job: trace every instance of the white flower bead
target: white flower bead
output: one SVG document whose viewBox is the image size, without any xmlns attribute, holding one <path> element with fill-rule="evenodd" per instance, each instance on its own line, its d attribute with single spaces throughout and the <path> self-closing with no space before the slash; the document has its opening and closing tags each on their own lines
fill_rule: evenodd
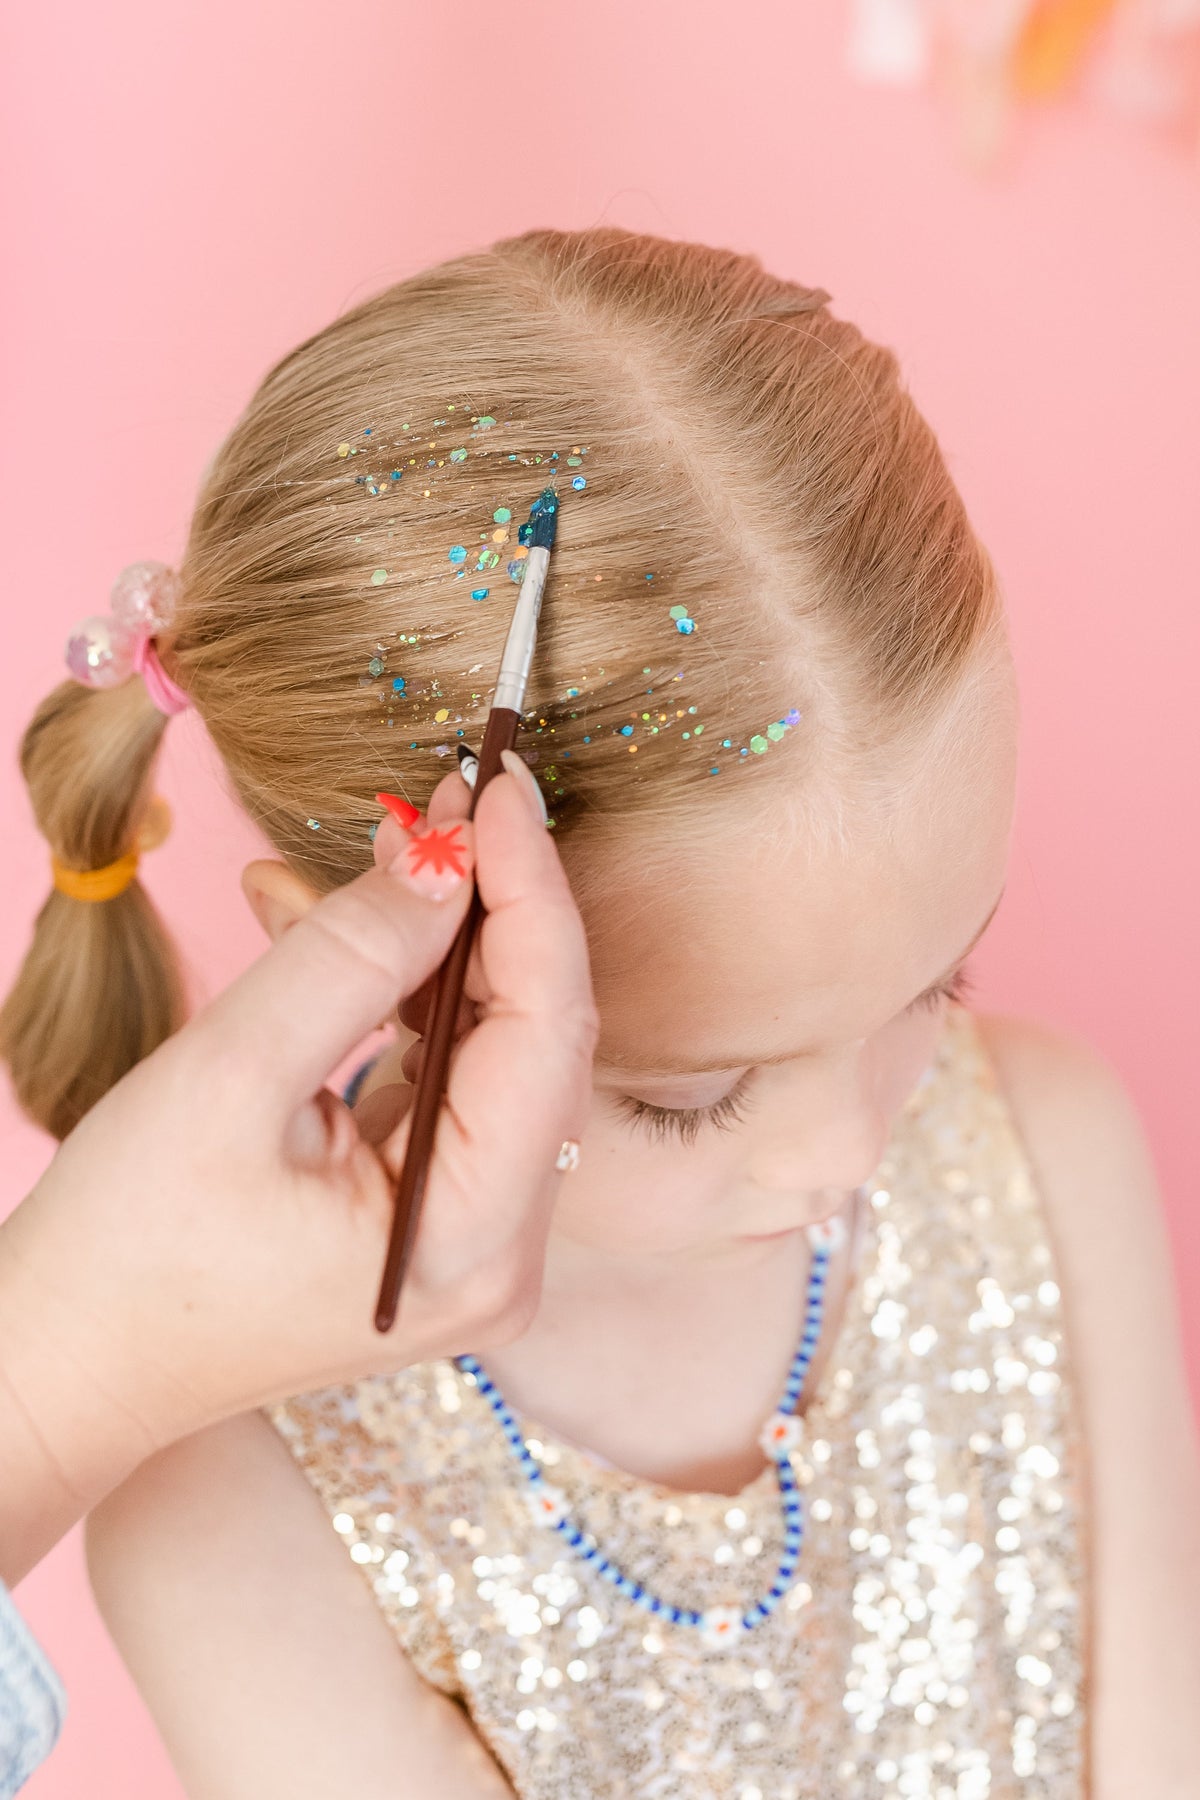
<svg viewBox="0 0 1200 1800">
<path fill-rule="evenodd" d="M 807 1228 L 807 1235 L 813 1248 L 826 1248 L 831 1254 L 836 1254 L 846 1240 L 846 1228 L 844 1219 L 841 1214 L 833 1214 L 829 1218 L 810 1224 Z"/>
<path fill-rule="evenodd" d="M 565 1497 L 560 1490 L 545 1482 L 540 1481 L 526 1485 L 525 1498 L 536 1521 L 550 1528 L 556 1527 L 566 1515 L 567 1509 Z"/>
<path fill-rule="evenodd" d="M 800 1419 L 793 1414 L 776 1412 L 769 1417 L 763 1428 L 758 1441 L 767 1456 L 775 1461 L 785 1461 L 802 1443 L 803 1428 Z"/>
<path fill-rule="evenodd" d="M 732 1607 L 715 1607 L 704 1612 L 701 1617 L 700 1630 L 703 1641 L 713 1647 L 720 1647 L 736 1641 L 745 1631 L 742 1612 Z"/>
</svg>

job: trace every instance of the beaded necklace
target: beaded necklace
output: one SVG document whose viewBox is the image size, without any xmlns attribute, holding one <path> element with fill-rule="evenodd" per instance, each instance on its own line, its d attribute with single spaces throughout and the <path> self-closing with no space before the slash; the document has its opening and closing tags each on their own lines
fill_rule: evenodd
<svg viewBox="0 0 1200 1800">
<path fill-rule="evenodd" d="M 478 1359 L 466 1354 L 453 1359 L 467 1382 L 478 1389 L 495 1415 L 529 1486 L 528 1501 L 538 1522 L 558 1532 L 577 1555 L 620 1593 L 645 1610 L 676 1625 L 697 1628 L 708 1644 L 726 1644 L 769 1618 L 785 1595 L 798 1568 L 806 1515 L 791 1458 L 801 1439 L 801 1422 L 794 1411 L 820 1334 L 829 1261 L 846 1238 L 846 1226 L 839 1214 L 805 1228 L 813 1251 L 802 1335 L 791 1364 L 780 1402 L 763 1426 L 758 1442 L 775 1467 L 783 1512 L 784 1532 L 783 1552 L 771 1589 L 746 1610 L 728 1606 L 699 1611 L 670 1604 L 622 1571 L 572 1518 L 563 1494 L 542 1476 L 512 1411 Z"/>
</svg>

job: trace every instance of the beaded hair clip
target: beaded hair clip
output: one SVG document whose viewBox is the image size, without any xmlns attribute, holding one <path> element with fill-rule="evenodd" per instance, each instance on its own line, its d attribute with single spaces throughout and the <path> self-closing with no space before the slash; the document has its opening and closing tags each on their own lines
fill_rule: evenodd
<svg viewBox="0 0 1200 1800">
<path fill-rule="evenodd" d="M 168 718 L 188 708 L 191 699 L 162 668 L 153 638 L 172 624 L 180 589 L 179 574 L 161 562 L 145 561 L 128 565 L 119 575 L 111 591 L 109 615 L 91 615 L 75 626 L 66 643 L 65 660 L 71 676 L 82 685 L 96 689 L 114 688 L 139 673 L 155 707 Z M 50 859 L 55 890 L 74 900 L 90 904 L 116 899 L 136 880 L 141 852 L 161 844 L 170 829 L 170 814 L 165 801 L 155 795 L 131 848 L 113 862 L 94 869 L 79 869 L 66 864 L 54 853 Z"/>
<path fill-rule="evenodd" d="M 72 678 L 84 685 L 102 690 L 122 684 L 134 674 L 141 675 L 152 702 L 168 718 L 188 708 L 191 699 L 163 669 L 155 647 L 154 637 L 172 624 L 180 590 L 179 574 L 162 562 L 144 561 L 128 565 L 119 575 L 111 591 L 109 615 L 91 615 L 74 627 L 66 646 L 65 660 Z"/>
</svg>

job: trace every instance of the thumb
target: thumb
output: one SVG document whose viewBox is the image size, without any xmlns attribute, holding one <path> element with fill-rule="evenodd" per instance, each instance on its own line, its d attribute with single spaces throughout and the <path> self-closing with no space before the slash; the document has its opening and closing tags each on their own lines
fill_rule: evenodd
<svg viewBox="0 0 1200 1800">
<path fill-rule="evenodd" d="M 395 858 L 323 898 L 192 1022 L 193 1040 L 207 1039 L 217 1063 L 234 1082 L 244 1075 L 260 1115 L 264 1107 L 286 1114 L 324 1083 L 329 1073 L 379 1021 L 439 967 L 465 918 L 473 891 L 474 827 L 459 819 L 439 832 L 427 826 L 403 841 Z M 426 852 L 414 854 L 416 844 L 426 844 Z M 437 878 L 431 884 L 429 872 L 436 864 Z"/>
</svg>

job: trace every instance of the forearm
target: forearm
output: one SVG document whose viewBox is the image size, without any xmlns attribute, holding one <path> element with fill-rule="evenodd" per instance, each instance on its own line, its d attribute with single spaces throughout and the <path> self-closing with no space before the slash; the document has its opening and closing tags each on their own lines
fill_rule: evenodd
<svg viewBox="0 0 1200 1800">
<path fill-rule="evenodd" d="M 107 1386 L 101 1338 L 90 1355 L 83 1350 L 83 1333 L 68 1351 L 54 1318 L 62 1302 L 39 1274 L 29 1251 L 33 1221 L 28 1200 L 0 1226 L 0 1492 L 0 1578 L 14 1586 L 80 1517 L 116 1486 L 157 1447 L 125 1400 Z"/>
</svg>

